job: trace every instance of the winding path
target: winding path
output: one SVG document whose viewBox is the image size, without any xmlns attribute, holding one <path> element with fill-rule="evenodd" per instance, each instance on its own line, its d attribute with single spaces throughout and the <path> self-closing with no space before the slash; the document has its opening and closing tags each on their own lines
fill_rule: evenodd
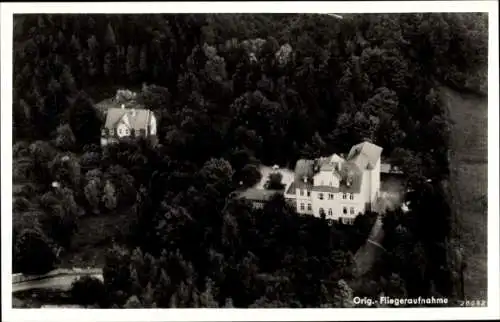
<svg viewBox="0 0 500 322">
<path fill-rule="evenodd" d="M 356 265 L 356 275 L 361 276 L 368 272 L 371 268 L 376 259 L 378 258 L 381 253 L 385 252 L 385 250 L 381 244 L 384 236 L 383 226 L 381 216 L 379 215 L 372 228 L 370 235 L 367 240 L 365 244 L 357 251 L 354 258 Z"/>
</svg>

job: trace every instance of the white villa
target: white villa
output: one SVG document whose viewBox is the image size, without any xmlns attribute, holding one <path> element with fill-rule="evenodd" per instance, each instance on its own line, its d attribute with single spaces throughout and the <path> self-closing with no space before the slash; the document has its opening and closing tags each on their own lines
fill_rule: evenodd
<svg viewBox="0 0 500 322">
<path fill-rule="evenodd" d="M 357 215 L 371 209 L 379 197 L 380 185 L 381 157 L 382 148 L 369 142 L 363 142 L 352 147 L 346 159 L 336 154 L 329 157 L 324 157 L 314 160 L 299 160 L 296 164 L 294 181 L 285 189 L 285 198 L 295 205 L 298 213 L 319 216 L 323 215 L 328 219 L 339 220 L 344 223 L 352 224 Z"/>
</svg>

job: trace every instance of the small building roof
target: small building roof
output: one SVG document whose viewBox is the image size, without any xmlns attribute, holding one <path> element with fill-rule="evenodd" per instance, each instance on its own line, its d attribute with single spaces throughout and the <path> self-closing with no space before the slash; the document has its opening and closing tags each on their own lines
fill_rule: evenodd
<svg viewBox="0 0 500 322">
<path fill-rule="evenodd" d="M 108 109 L 113 108 L 121 108 L 123 104 L 125 108 L 145 109 L 145 106 L 135 99 L 126 99 L 122 97 L 112 97 L 107 99 L 106 99 L 99 102 L 95 104 L 96 108 L 104 113 L 106 113 Z"/>
<path fill-rule="evenodd" d="M 311 190 L 313 186 L 314 185 L 310 182 L 304 182 L 303 179 L 299 179 L 301 180 L 295 180 L 291 183 L 286 192 L 286 194 L 295 194 L 297 188 L 302 189 Z"/>
<path fill-rule="evenodd" d="M 257 201 L 264 202 L 269 200 L 270 198 L 276 194 L 282 194 L 282 191 L 278 190 L 268 190 L 251 188 L 241 192 L 237 197 L 242 198 L 253 201 Z"/>
<path fill-rule="evenodd" d="M 127 125 L 132 129 L 137 130 L 146 129 L 153 112 L 145 108 L 137 99 L 137 94 L 128 90 L 118 90 L 115 96 L 95 104 L 96 108 L 102 112 L 106 117 L 105 123 L 104 127 L 110 129 L 116 127 L 117 123 L 122 120 L 126 121 Z M 125 115 L 127 119 L 124 119 Z"/>
<path fill-rule="evenodd" d="M 389 163 L 381 163 L 380 168 L 380 172 L 384 174 L 402 174 L 402 172 L 398 167 L 394 166 Z"/>
</svg>

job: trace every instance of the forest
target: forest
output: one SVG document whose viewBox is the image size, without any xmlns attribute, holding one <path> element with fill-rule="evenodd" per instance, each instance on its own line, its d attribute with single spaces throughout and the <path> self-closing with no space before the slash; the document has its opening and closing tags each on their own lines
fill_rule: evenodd
<svg viewBox="0 0 500 322">
<path fill-rule="evenodd" d="M 440 182 L 447 177 L 449 123 L 440 98 L 440 86 L 485 94 L 483 69 L 487 62 L 487 15 L 479 13 L 418 13 L 410 14 L 347 14 L 343 20 L 320 14 L 286 14 L 14 15 L 13 93 L 13 272 L 41 274 L 61 264 L 61 259 L 79 251 L 73 243 L 85 219 L 121 216 L 120 226 L 104 244 L 104 282 L 86 278 L 75 284 L 71 292 L 78 303 L 100 307 L 349 307 L 353 296 L 403 296 L 457 296 L 456 277 L 449 251 L 450 212 Z M 410 211 L 387 213 L 384 222 L 386 254 L 362 284 L 354 271 L 353 255 L 369 234 L 374 214 L 359 215 L 352 227 L 319 218 L 299 216 L 280 196 L 269 201 L 263 209 L 253 209 L 249 203 L 230 197 L 233 190 L 254 184 L 259 178 L 258 164 L 293 165 L 297 159 L 342 152 L 365 138 L 385 148 L 383 154 L 406 173 Z M 139 99 L 159 116 L 159 143 L 153 146 L 144 140 L 130 140 L 102 148 L 99 142 L 103 118 L 94 103 L 112 96 L 119 88 L 139 89 Z"/>
</svg>

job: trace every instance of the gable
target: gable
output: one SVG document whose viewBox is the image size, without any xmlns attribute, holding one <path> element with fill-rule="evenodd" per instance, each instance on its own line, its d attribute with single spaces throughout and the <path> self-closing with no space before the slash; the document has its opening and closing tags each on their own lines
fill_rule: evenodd
<svg viewBox="0 0 500 322">
<path fill-rule="evenodd" d="M 131 128 L 127 113 L 124 113 L 117 121 L 113 126 L 114 128 L 118 128 L 122 124 L 129 129 L 131 129 Z"/>
</svg>

